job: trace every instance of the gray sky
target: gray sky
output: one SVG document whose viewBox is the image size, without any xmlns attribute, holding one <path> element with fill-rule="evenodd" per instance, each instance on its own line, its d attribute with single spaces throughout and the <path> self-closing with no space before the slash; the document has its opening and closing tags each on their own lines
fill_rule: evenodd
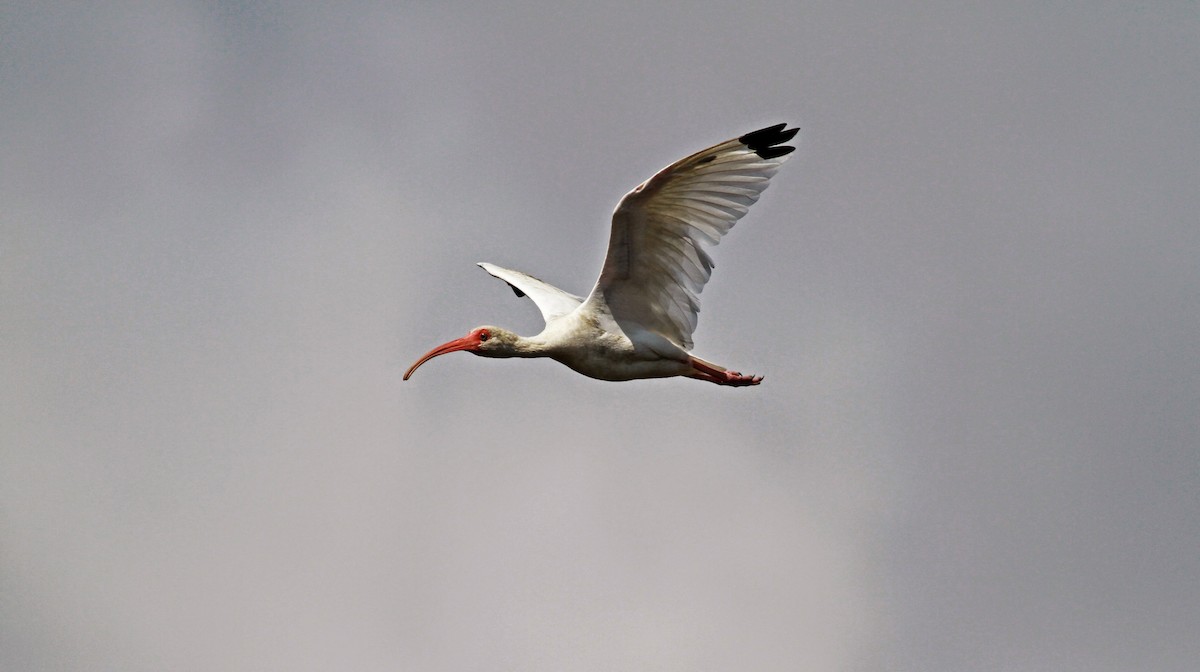
<svg viewBox="0 0 1200 672">
<path fill-rule="evenodd" d="M 11 2 L 0 7 L 0 669 L 11 670 L 1192 670 L 1200 655 L 1200 13 L 1194 3 L 886 3 L 886 10 L 840 2 L 486 7 L 473 3 L 339 3 L 322 10 L 242 3 L 153 3 L 106 8 Z M 486 260 L 586 293 L 599 271 L 611 209 L 623 193 L 667 163 L 716 142 L 781 120 L 802 126 L 796 155 L 719 249 L 696 338 L 698 355 L 767 379 L 759 388 L 729 389 L 683 379 L 602 384 L 551 362 L 441 357 L 401 384 L 402 371 L 425 350 L 485 322 L 536 333 L 538 311 L 473 265 Z"/>
</svg>

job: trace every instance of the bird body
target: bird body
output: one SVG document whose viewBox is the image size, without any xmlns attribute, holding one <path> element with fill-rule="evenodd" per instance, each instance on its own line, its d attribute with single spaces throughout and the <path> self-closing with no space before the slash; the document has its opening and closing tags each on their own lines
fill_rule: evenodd
<svg viewBox="0 0 1200 672">
<path fill-rule="evenodd" d="M 629 323 L 630 333 L 610 315 L 603 312 L 576 311 L 548 325 L 539 336 L 548 343 L 547 356 L 584 375 L 601 380 L 620 381 L 644 378 L 670 377 L 683 374 L 690 369 L 689 353 L 660 335 Z"/>
<path fill-rule="evenodd" d="M 478 266 L 507 283 L 519 297 L 528 296 L 538 306 L 547 326 L 533 337 L 523 337 L 498 327 L 482 326 L 425 354 L 403 375 L 406 381 L 419 366 L 433 357 L 460 350 L 487 357 L 549 357 L 584 375 L 610 381 L 685 376 L 733 386 L 758 385 L 762 376 L 744 376 L 689 354 L 699 311 L 698 296 L 711 274 L 713 263 L 702 244 L 714 245 L 754 203 L 793 148 L 784 144 L 798 132 L 779 124 L 721 143 L 672 164 L 624 196 L 614 212 L 608 252 L 598 281 L 587 298 L 578 297 L 524 273 L 482 262 Z"/>
</svg>

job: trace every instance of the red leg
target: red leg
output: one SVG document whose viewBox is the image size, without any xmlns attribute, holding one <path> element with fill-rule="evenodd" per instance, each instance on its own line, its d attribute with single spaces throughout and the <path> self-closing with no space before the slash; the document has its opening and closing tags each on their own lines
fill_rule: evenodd
<svg viewBox="0 0 1200 672">
<path fill-rule="evenodd" d="M 735 386 L 744 386 L 757 385 L 763 380 L 763 376 L 744 375 L 739 372 L 730 371 L 695 357 L 690 357 L 690 363 L 693 369 L 692 377 L 722 385 Z"/>
</svg>

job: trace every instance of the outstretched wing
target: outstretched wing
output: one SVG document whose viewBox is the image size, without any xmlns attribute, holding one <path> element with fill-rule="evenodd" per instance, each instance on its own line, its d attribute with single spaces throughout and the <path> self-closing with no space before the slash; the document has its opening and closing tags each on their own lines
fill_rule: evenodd
<svg viewBox="0 0 1200 672">
<path fill-rule="evenodd" d="M 536 304 L 546 322 L 571 312 L 582 303 L 583 299 L 575 296 L 522 272 L 503 268 L 481 261 L 478 265 L 491 275 L 506 282 L 518 297 L 527 296 Z"/>
<path fill-rule="evenodd" d="M 690 351 L 699 309 L 698 296 L 709 278 L 714 264 L 700 243 L 715 245 L 758 199 L 794 147 L 782 144 L 794 138 L 799 129 L 785 129 L 787 124 L 778 124 L 708 148 L 670 165 L 626 195 L 614 211 L 609 247 L 600 277 L 587 300 L 587 304 L 605 303 L 617 322 L 631 322 L 656 332 Z"/>
</svg>

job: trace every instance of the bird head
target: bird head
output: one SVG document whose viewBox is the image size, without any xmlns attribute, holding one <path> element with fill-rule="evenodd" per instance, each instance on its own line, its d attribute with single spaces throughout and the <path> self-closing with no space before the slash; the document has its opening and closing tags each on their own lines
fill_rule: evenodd
<svg viewBox="0 0 1200 672">
<path fill-rule="evenodd" d="M 431 350 L 414 363 L 404 375 L 402 380 L 407 380 L 417 368 L 427 361 L 437 356 L 460 350 L 470 352 L 476 355 L 490 357 L 506 357 L 513 356 L 518 337 L 515 333 L 493 326 L 482 326 L 471 330 L 466 336 L 450 341 Z"/>
</svg>

